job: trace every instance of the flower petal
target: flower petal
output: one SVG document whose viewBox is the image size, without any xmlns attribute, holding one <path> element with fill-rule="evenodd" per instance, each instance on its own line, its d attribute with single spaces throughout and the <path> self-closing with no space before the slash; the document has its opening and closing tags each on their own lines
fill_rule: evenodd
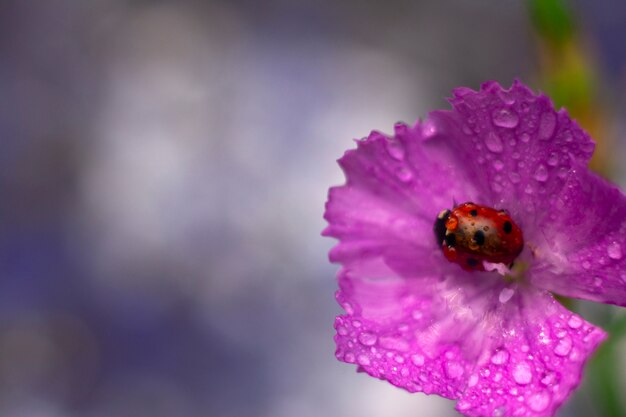
<svg viewBox="0 0 626 417">
<path fill-rule="evenodd" d="M 519 294 L 516 311 L 511 311 L 505 316 L 497 333 L 492 335 L 491 347 L 481 358 L 479 364 L 468 379 L 468 386 L 457 405 L 457 410 L 469 417 L 505 416 L 534 417 L 550 416 L 567 398 L 573 389 L 579 384 L 584 363 L 597 346 L 606 337 L 605 333 L 567 310 L 553 299 L 548 293 L 533 289 L 529 289 Z"/>
<path fill-rule="evenodd" d="M 534 249 L 534 262 L 529 274 L 534 285 L 567 296 L 626 306 L 626 198 L 619 189 L 585 168 L 580 168 L 570 175 L 562 193 L 558 197 L 550 211 L 550 221 L 544 225 L 544 241 Z"/>
<path fill-rule="evenodd" d="M 477 193 L 473 187 L 465 185 L 461 173 L 453 168 L 436 149 L 425 149 L 422 131 L 424 127 L 419 124 L 411 128 L 402 124 L 397 124 L 393 138 L 374 131 L 367 139 L 357 141 L 357 149 L 348 151 L 339 161 L 346 175 L 346 185 L 331 188 L 324 217 L 330 224 L 322 234 L 338 238 L 340 242 L 330 253 L 331 261 L 345 264 L 365 258 L 381 255 L 403 276 L 414 276 L 427 267 L 432 267 L 431 259 L 434 251 L 438 250 L 432 230 L 437 214 L 443 209 L 452 207 L 455 198 L 465 201 L 474 197 Z"/>
<path fill-rule="evenodd" d="M 473 368 L 479 355 L 484 337 L 482 330 L 478 328 L 485 310 L 485 294 L 493 293 L 492 287 L 502 284 L 493 274 L 476 272 L 472 273 L 461 271 L 454 265 L 449 264 L 457 270 L 453 276 L 444 272 L 441 278 L 434 272 L 421 278 L 408 279 L 399 277 L 382 258 L 373 258 L 342 269 L 339 275 L 340 289 L 336 297 L 347 313 L 336 318 L 337 359 L 350 363 L 356 363 L 360 370 L 412 392 L 436 393 L 448 398 L 458 398 L 466 384 L 467 377 Z"/>
<path fill-rule="evenodd" d="M 593 141 L 562 108 L 557 113 L 548 97 L 535 94 L 517 80 L 508 91 L 495 82 L 484 83 L 479 91 L 462 88 L 456 89 L 451 100 L 453 111 L 434 111 L 429 116 L 435 132 L 433 140 L 445 142 L 452 153 L 457 155 L 456 166 L 461 167 L 470 175 L 468 180 L 475 183 L 482 193 L 476 203 L 507 210 L 524 230 L 525 236 L 532 238 L 539 233 L 553 202 L 553 196 L 559 193 L 574 165 L 586 165 L 594 149 Z"/>
</svg>

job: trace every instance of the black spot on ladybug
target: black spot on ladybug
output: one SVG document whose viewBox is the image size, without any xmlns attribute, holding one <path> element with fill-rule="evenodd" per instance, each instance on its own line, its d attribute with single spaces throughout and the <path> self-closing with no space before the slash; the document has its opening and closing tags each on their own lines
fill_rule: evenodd
<svg viewBox="0 0 626 417">
<path fill-rule="evenodd" d="M 437 217 L 434 224 L 433 228 L 436 240 L 436 245 L 440 247 L 444 241 L 446 234 L 446 229 L 445 225 L 448 218 L 450 214 L 450 210 L 443 210 Z"/>
<path fill-rule="evenodd" d="M 509 221 L 505 221 L 503 225 L 503 228 L 504 232 L 508 234 L 511 233 L 512 229 L 512 223 Z"/>
<path fill-rule="evenodd" d="M 453 233 L 449 233 L 445 235 L 445 243 L 446 243 L 448 247 L 454 247 L 456 243 L 456 237 Z"/>
<path fill-rule="evenodd" d="M 473 267 L 478 265 L 478 260 L 477 260 L 473 258 L 468 258 L 466 262 L 468 265 Z"/>
<path fill-rule="evenodd" d="M 474 209 L 470 211 L 469 214 L 474 217 L 476 217 L 478 215 L 478 211 L 475 209 Z"/>
<path fill-rule="evenodd" d="M 485 236 L 483 231 L 481 230 L 479 230 L 474 233 L 473 240 L 480 246 L 482 246 L 485 242 Z"/>
</svg>

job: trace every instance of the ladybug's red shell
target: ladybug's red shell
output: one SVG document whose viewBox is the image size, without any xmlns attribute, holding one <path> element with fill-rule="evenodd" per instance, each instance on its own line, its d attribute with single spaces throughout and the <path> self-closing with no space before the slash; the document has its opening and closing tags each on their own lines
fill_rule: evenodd
<svg viewBox="0 0 626 417">
<path fill-rule="evenodd" d="M 438 243 L 442 248 L 445 257 L 450 261 L 459 264 L 464 270 L 484 270 L 483 262 L 511 264 L 522 251 L 524 242 L 521 230 L 506 212 L 468 202 L 460 205 L 451 210 L 442 210 L 435 223 L 435 232 Z"/>
</svg>

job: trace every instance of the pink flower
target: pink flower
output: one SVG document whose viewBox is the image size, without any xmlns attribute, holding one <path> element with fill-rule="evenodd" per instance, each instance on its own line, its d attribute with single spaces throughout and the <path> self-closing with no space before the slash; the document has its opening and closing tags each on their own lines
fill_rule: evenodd
<svg viewBox="0 0 626 417">
<path fill-rule="evenodd" d="M 374 131 L 338 160 L 347 178 L 346 185 L 330 188 L 325 217 L 329 224 L 323 235 L 340 239 L 329 255 L 332 262 L 340 263 L 338 301 L 347 314 L 336 317 L 337 359 L 357 365 L 359 370 L 412 392 L 423 392 L 457 400 L 456 409 L 468 416 L 551 416 L 580 382 L 583 365 L 606 334 L 557 302 L 551 293 L 626 306 L 626 200 L 619 190 L 586 168 L 595 143 L 563 110 L 556 112 L 548 97 L 534 94 L 518 81 L 507 91 L 490 81 L 477 92 L 464 88 L 455 89 L 451 111 L 436 111 L 413 127 L 397 123 L 393 137 Z M 508 265 L 483 263 L 488 271 L 465 270 L 445 258 L 441 245 L 432 232 L 438 213 L 468 201 L 508 213 L 523 232 L 524 248 L 509 270 Z"/>
</svg>

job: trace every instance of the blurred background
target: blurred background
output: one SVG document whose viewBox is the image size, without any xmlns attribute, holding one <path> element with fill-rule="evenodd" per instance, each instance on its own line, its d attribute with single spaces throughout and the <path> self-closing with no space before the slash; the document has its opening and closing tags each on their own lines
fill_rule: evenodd
<svg viewBox="0 0 626 417">
<path fill-rule="evenodd" d="M 456 86 L 476 87 L 492 78 L 507 86 L 517 77 L 566 106 L 600 142 L 594 168 L 626 186 L 623 141 L 626 125 L 626 3 L 615 1 L 588 2 L 489 0 L 388 1 L 218 0 L 207 1 L 89 0 L 1 0 L 0 11 L 0 417 L 432 417 L 455 416 L 451 401 L 405 393 L 335 360 L 332 323 L 339 309 L 334 300 L 336 266 L 328 264 L 327 251 L 335 242 L 320 237 L 327 187 L 344 182 L 335 160 L 371 129 L 390 132 L 396 120 L 412 122 L 432 109 L 448 107 L 445 99 Z M 560 416 L 620 416 L 626 379 L 626 339 L 617 332 L 586 374 L 589 381 L 560 412 Z M 606 328 L 625 328 L 623 310 L 585 303 L 572 306 Z"/>
</svg>

